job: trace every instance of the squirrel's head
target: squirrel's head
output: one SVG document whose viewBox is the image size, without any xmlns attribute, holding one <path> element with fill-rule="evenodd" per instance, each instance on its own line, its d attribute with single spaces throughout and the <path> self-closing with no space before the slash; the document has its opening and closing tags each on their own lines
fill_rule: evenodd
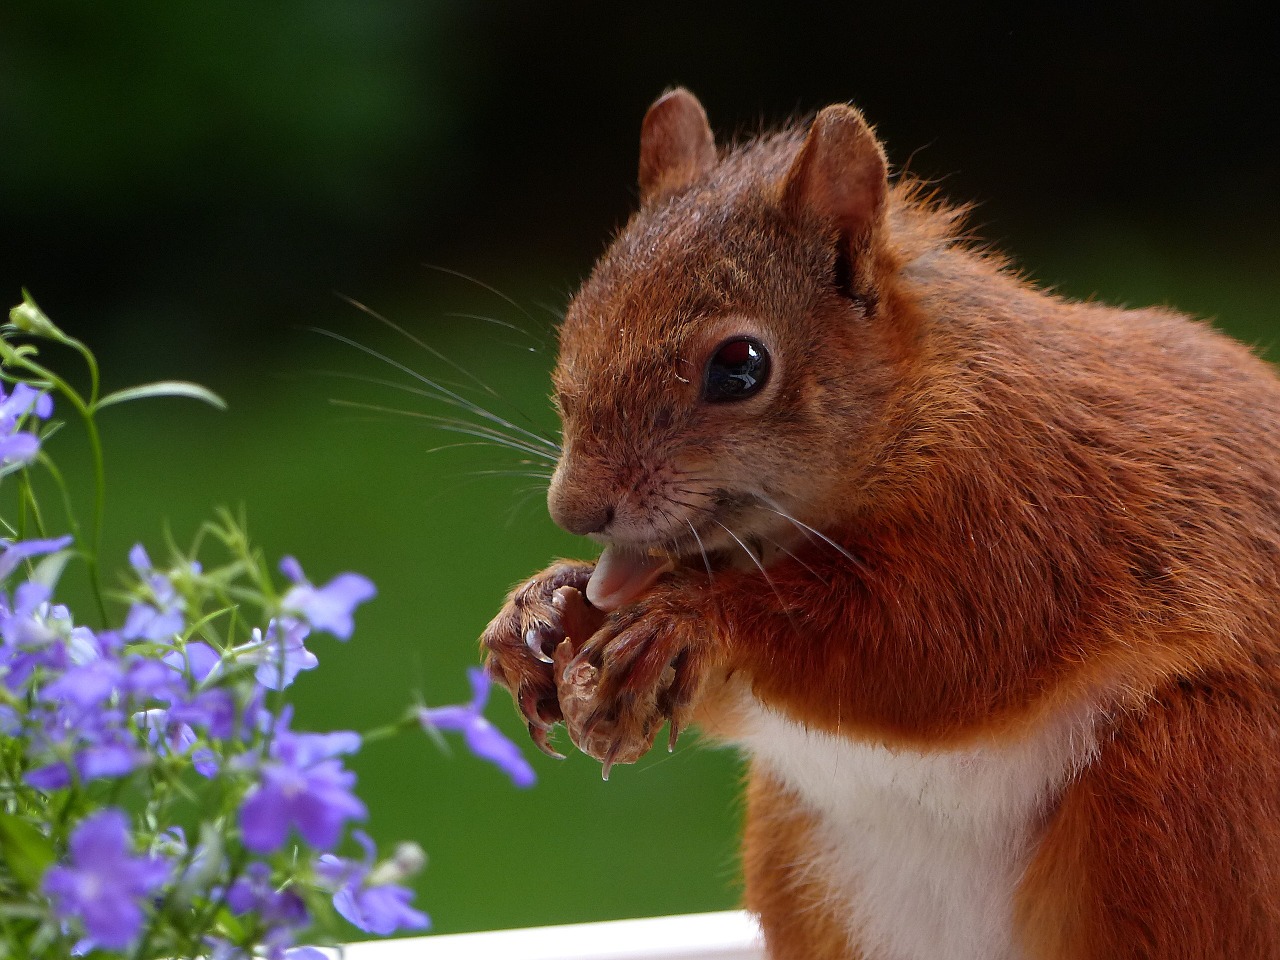
<svg viewBox="0 0 1280 960">
<path fill-rule="evenodd" d="M 652 104 L 643 122 L 639 167 L 640 208 L 610 246 L 569 306 L 561 332 L 554 393 L 563 424 L 563 451 L 548 494 L 552 518 L 570 532 L 591 536 L 607 546 L 601 566 L 617 568 L 610 582 L 593 590 L 599 605 L 614 606 L 637 594 L 644 570 L 653 573 L 668 557 L 692 565 L 760 560 L 830 519 L 830 510 L 854 509 L 858 471 L 891 379 L 893 339 L 878 328 L 886 260 L 884 236 L 889 193 L 885 153 L 861 113 L 846 104 L 826 108 L 810 123 L 718 152 L 702 105 L 687 90 L 676 89 Z"/>
</svg>

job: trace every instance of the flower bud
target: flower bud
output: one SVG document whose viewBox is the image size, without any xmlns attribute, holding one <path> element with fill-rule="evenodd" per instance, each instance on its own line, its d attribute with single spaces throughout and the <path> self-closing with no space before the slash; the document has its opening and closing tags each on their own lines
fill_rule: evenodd
<svg viewBox="0 0 1280 960">
<path fill-rule="evenodd" d="M 418 844 L 411 842 L 404 842 L 397 846 L 392 857 L 378 864 L 369 874 L 366 883 L 370 886 L 379 886 L 387 884 L 399 884 L 421 872 L 426 863 L 426 854 Z"/>
<path fill-rule="evenodd" d="M 24 332 L 53 339 L 62 340 L 65 336 L 38 306 L 24 289 L 24 301 L 10 310 L 9 317 L 10 323 L 18 329 Z"/>
</svg>

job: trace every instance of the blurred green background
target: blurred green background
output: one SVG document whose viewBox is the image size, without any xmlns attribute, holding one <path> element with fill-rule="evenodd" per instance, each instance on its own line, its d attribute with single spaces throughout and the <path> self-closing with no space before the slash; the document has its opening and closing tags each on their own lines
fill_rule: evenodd
<svg viewBox="0 0 1280 960">
<path fill-rule="evenodd" d="M 231 401 L 226 415 L 170 400 L 105 413 L 110 481 L 108 564 L 140 538 L 159 554 L 166 527 L 184 542 L 217 505 L 245 506 L 255 537 L 271 556 L 294 552 L 317 582 L 348 568 L 373 577 L 382 595 L 361 612 L 352 643 L 316 642 L 321 668 L 296 683 L 301 727 L 370 729 L 396 716 L 415 696 L 433 704 L 463 700 L 477 636 L 511 584 L 559 555 L 590 556 L 590 547 L 552 528 L 536 480 L 493 474 L 520 468 L 517 455 L 465 447 L 410 415 L 368 414 L 331 403 L 338 399 L 441 414 L 421 397 L 352 379 L 367 375 L 412 383 L 403 373 L 307 328 L 327 328 L 431 376 L 465 382 L 454 370 L 341 299 L 364 302 L 493 386 L 496 411 L 554 433 L 546 398 L 554 316 L 633 203 L 637 127 L 648 102 L 676 82 L 699 93 L 721 135 L 740 135 L 838 100 L 855 100 L 878 126 L 895 164 L 935 179 L 951 198 L 979 201 L 974 223 L 1030 275 L 1067 293 L 1136 304 L 1174 303 L 1267 350 L 1277 331 L 1280 172 L 1271 34 L 1242 9 L 1166 5 L 1099 18 L 1018 4 L 946 5 L 464 3 L 441 0 L 210 0 L 199 5 L 160 0 L 7 0 L 0 15 L 0 290 L 14 304 L 25 284 L 51 316 L 100 352 L 109 386 L 176 376 L 206 383 Z M 445 757 L 422 737 L 371 745 L 355 763 L 378 841 L 417 839 L 432 857 L 418 895 L 440 932 L 727 908 L 736 902 L 737 761 L 691 741 L 600 783 L 598 765 L 578 755 L 558 764 L 533 754 L 541 783 L 523 793 L 460 749 Z M 72 469 L 83 470 L 81 441 L 68 429 L 54 450 Z M 522 730 L 504 696 L 489 713 L 523 744 Z"/>
</svg>

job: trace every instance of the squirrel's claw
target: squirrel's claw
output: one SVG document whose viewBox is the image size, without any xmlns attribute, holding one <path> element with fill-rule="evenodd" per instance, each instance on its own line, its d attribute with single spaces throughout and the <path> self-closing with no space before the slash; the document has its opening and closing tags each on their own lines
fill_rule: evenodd
<svg viewBox="0 0 1280 960">
<path fill-rule="evenodd" d="M 545 651 L 546 643 L 552 639 L 552 632 L 547 625 L 539 624 L 527 629 L 524 635 L 525 643 L 528 648 L 538 660 L 546 664 L 550 664 L 554 661 Z"/>
<path fill-rule="evenodd" d="M 532 721 L 528 721 L 528 728 L 530 737 L 539 750 L 553 759 L 564 760 L 565 756 L 551 746 L 548 739 L 551 728 L 550 726 L 538 726 Z"/>
</svg>

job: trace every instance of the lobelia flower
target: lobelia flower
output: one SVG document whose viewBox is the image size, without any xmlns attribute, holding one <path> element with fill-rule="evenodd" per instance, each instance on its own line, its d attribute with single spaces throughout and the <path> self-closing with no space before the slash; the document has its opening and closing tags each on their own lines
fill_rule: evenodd
<svg viewBox="0 0 1280 960">
<path fill-rule="evenodd" d="M 256 853 L 271 853 L 283 847 L 291 828 L 296 828 L 306 842 L 319 850 L 329 850 L 336 844 L 347 820 L 363 820 L 367 815 L 366 806 L 351 792 L 356 776 L 343 768 L 337 756 L 358 751 L 361 740 L 356 733 L 344 731 L 325 734 L 296 733 L 288 729 L 290 715 L 287 707 L 277 722 L 271 740 L 269 759 L 261 763 L 258 782 L 250 791 L 240 808 L 240 825 L 244 846 Z"/>
<path fill-rule="evenodd" d="M 116 659 L 103 656 L 80 663 L 74 662 L 60 675 L 43 687 L 40 698 L 53 703 L 65 701 L 83 708 L 90 708 L 104 704 L 114 695 L 121 695 L 130 701 L 139 703 L 151 700 L 170 700 L 179 692 L 170 670 L 153 660 L 132 656 Z"/>
<path fill-rule="evenodd" d="M 309 633 L 309 627 L 304 623 L 288 617 L 269 621 L 265 637 L 259 628 L 253 628 L 251 641 L 235 651 L 239 658 L 258 665 L 255 675 L 257 682 L 266 689 L 276 691 L 284 689 L 292 683 L 300 671 L 314 669 L 318 664 L 318 658 L 305 647 L 304 643 Z"/>
<path fill-rule="evenodd" d="M 40 790 L 64 788 L 77 779 L 82 781 L 127 775 L 148 761 L 148 756 L 137 748 L 136 739 L 124 720 L 127 712 L 144 703 L 172 699 L 178 691 L 170 670 L 158 662 L 133 655 L 118 657 L 110 645 L 86 641 L 79 646 L 83 661 L 78 663 L 68 657 L 50 681 L 33 693 L 34 701 L 27 714 L 30 754 L 33 759 L 53 759 L 26 772 L 23 780 Z"/>
<path fill-rule="evenodd" d="M 18 430 L 21 420 L 30 413 L 41 419 L 47 419 L 52 413 L 52 401 L 48 394 L 38 391 L 26 383 L 16 383 L 8 396 L 0 383 L 0 469 L 15 467 L 29 463 L 39 453 L 40 441 L 36 435 Z"/>
<path fill-rule="evenodd" d="M 54 865 L 44 874 L 41 889 L 52 901 L 55 914 L 61 920 L 79 920 L 88 936 L 81 944 L 86 950 L 95 947 L 122 950 L 137 936 L 144 918 L 140 903 L 169 879 L 170 864 L 157 856 L 131 857 L 127 818 L 121 810 L 107 808 L 85 818 L 70 835 L 70 865 Z"/>
<path fill-rule="evenodd" d="M 356 573 L 343 573 L 335 577 L 324 586 L 317 588 L 308 581 L 297 560 L 290 555 L 280 561 L 280 569 L 294 583 L 281 600 L 282 609 L 302 617 L 313 629 L 326 631 L 343 640 L 349 639 L 354 629 L 353 613 L 355 606 L 376 596 L 376 587 L 366 578 Z"/>
<path fill-rule="evenodd" d="M 287 948 L 293 945 L 297 932 L 307 927 L 312 920 L 302 898 L 293 889 L 280 889 L 272 882 L 271 869 L 266 863 L 254 862 L 247 867 L 243 875 L 232 884 L 226 895 L 227 906 L 237 915 L 252 915 L 266 926 L 264 941 L 269 958 L 283 957 Z"/>
<path fill-rule="evenodd" d="M 68 535 L 56 538 L 28 540 L 13 542 L 0 539 L 0 547 L 3 551 L 0 555 L 0 581 L 4 580 L 22 561 L 34 556 L 51 553 L 69 546 L 72 542 L 72 537 Z"/>
<path fill-rule="evenodd" d="M 4 594 L 0 591 L 0 673 L 4 673 L 4 681 L 10 691 L 17 692 L 25 688 L 37 667 L 59 672 L 77 657 L 95 650 L 101 645 L 89 629 L 75 626 L 67 607 L 49 603 L 50 591 L 45 584 L 29 582 L 20 585 L 14 592 L 12 605 Z"/>
<path fill-rule="evenodd" d="M 146 736 L 148 744 L 159 754 L 190 755 L 192 766 L 202 777 L 212 778 L 221 770 L 221 764 L 217 754 L 208 746 L 201 746 L 196 730 L 202 730 L 213 740 L 228 740 L 245 732 L 256 720 L 260 701 L 253 700 L 240 709 L 235 694 L 229 689 L 219 686 L 201 687 L 205 681 L 216 676 L 221 667 L 222 658 L 211 646 L 201 642 L 189 642 L 163 655 L 161 661 L 143 661 L 163 672 L 168 684 L 156 691 L 153 697 L 169 705 L 138 711 L 133 717 L 135 724 Z"/>
<path fill-rule="evenodd" d="M 467 746 L 473 754 L 496 765 L 506 773 L 517 787 L 526 788 L 537 782 L 535 773 L 516 745 L 498 730 L 482 713 L 488 698 L 491 680 L 481 668 L 471 668 L 467 671 L 474 697 L 469 704 L 420 709 L 417 717 L 424 728 L 461 732 Z"/>
<path fill-rule="evenodd" d="M 155 602 L 151 604 L 140 601 L 134 603 L 129 610 L 121 634 L 125 640 L 144 639 L 155 641 L 168 641 L 184 630 L 186 601 L 176 590 L 168 576 L 153 569 L 149 556 L 141 544 L 135 544 L 129 554 L 130 564 L 147 585 Z"/>
<path fill-rule="evenodd" d="M 190 752 L 191 763 L 196 772 L 208 780 L 220 773 L 221 766 L 216 754 L 209 747 L 199 746 L 199 738 L 190 724 L 174 718 L 170 709 L 154 708 L 136 713 L 133 718 L 137 727 L 145 733 L 148 744 L 159 757 L 168 754 L 184 755 Z"/>
<path fill-rule="evenodd" d="M 338 913 L 362 931 L 384 936 L 400 930 L 419 930 L 429 928 L 430 917 L 408 905 L 414 892 L 394 882 L 421 869 L 423 857 L 420 849 L 414 848 L 417 857 L 410 854 L 402 858 L 414 862 L 388 871 L 374 870 L 375 848 L 370 836 L 356 829 L 352 834 L 365 852 L 361 861 L 349 860 L 326 853 L 317 859 L 317 873 L 336 889 L 332 902 Z"/>
<path fill-rule="evenodd" d="M 0 592 L 0 666 L 5 667 L 4 682 L 11 691 L 18 692 L 24 688 L 36 667 L 60 667 L 65 659 L 65 649 L 56 642 L 64 634 L 69 634 L 72 626 L 69 620 L 56 616 L 48 604 L 50 592 L 45 585 L 27 582 L 21 585 L 14 591 L 12 602 Z"/>
<path fill-rule="evenodd" d="M 148 755 L 136 748 L 136 739 L 126 725 L 123 712 L 117 709 L 82 708 L 72 702 L 61 702 L 54 706 L 46 705 L 42 712 L 32 717 L 37 723 L 29 729 L 32 757 L 52 756 L 59 758 L 50 763 L 30 769 L 22 777 L 29 786 L 45 791 L 65 788 L 75 780 L 83 781 L 127 775 L 149 761 Z"/>
</svg>

